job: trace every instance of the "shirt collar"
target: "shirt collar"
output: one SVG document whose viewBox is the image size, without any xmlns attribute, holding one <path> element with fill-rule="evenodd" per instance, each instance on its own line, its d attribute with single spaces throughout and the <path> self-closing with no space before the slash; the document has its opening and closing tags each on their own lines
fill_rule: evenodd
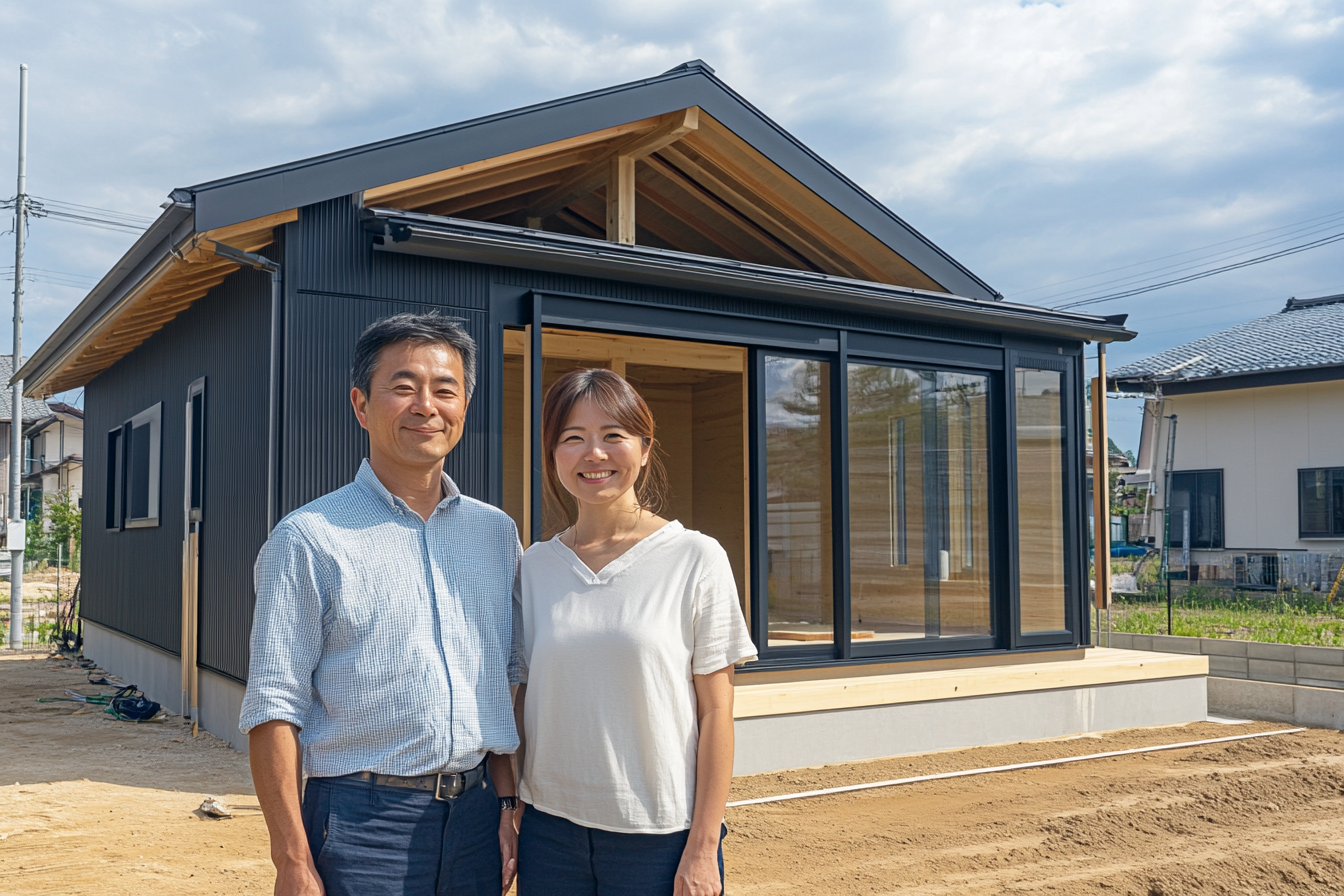
<svg viewBox="0 0 1344 896">
<path fill-rule="evenodd" d="M 404 510 L 413 512 L 407 503 L 399 497 L 392 494 L 382 483 L 372 469 L 369 461 L 365 457 L 355 478 L 356 482 L 393 510 Z M 435 513 L 449 504 L 457 502 L 461 496 L 461 492 L 445 471 L 442 475 L 444 498 L 435 508 Z"/>
</svg>

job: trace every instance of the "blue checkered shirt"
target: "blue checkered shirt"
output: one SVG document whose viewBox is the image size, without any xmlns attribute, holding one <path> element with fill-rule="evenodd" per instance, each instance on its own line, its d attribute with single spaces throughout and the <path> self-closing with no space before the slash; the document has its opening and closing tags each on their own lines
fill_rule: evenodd
<svg viewBox="0 0 1344 896">
<path fill-rule="evenodd" d="M 335 776 L 361 771 L 407 775 L 471 769 L 489 752 L 513 753 L 518 745 L 509 686 L 524 679 L 520 604 L 516 583 L 521 550 L 513 521 L 498 509 L 460 494 L 445 474 L 445 497 L 427 522 L 384 487 L 366 460 L 352 483 L 293 512 L 279 523 L 259 554 L 255 567 L 256 605 L 251 640 L 250 673 L 239 722 L 242 733 L 273 719 L 300 726 L 306 775 Z"/>
</svg>

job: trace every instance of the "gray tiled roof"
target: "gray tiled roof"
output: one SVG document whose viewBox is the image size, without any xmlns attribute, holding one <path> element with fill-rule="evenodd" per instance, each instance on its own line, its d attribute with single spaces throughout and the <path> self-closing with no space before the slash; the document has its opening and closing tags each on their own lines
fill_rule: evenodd
<svg viewBox="0 0 1344 896">
<path fill-rule="evenodd" d="M 2 355 L 0 359 L 0 422 L 8 423 L 12 420 L 11 405 L 12 390 L 8 384 L 10 378 L 13 374 L 12 355 Z M 24 423 L 33 422 L 49 415 L 50 411 L 46 402 L 38 399 L 24 398 L 23 403 L 23 419 Z"/>
<path fill-rule="evenodd" d="M 1282 311 L 1244 323 L 1115 369 L 1109 376 L 1114 381 L 1134 381 L 1154 378 L 1160 381 L 1187 380 L 1233 376 L 1270 371 L 1344 365 L 1344 295 L 1308 300 L 1291 300 Z"/>
</svg>

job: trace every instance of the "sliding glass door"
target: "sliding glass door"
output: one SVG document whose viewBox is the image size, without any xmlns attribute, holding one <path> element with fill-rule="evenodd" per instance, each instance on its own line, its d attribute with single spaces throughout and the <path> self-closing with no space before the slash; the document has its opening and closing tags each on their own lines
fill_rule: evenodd
<svg viewBox="0 0 1344 896">
<path fill-rule="evenodd" d="M 988 639 L 994 635 L 991 589 L 989 462 L 989 419 L 990 379 L 986 374 L 953 372 L 877 363 L 849 363 L 847 372 L 850 594 L 851 638 L 856 649 L 864 645 L 886 652 L 970 647 L 946 643 L 955 639 Z"/>
</svg>

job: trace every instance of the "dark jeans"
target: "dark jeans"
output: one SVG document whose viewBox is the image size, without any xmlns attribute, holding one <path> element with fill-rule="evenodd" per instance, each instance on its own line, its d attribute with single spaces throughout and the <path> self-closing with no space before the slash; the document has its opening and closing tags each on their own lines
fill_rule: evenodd
<svg viewBox="0 0 1344 896">
<path fill-rule="evenodd" d="M 661 834 L 618 833 L 585 827 L 527 805 L 523 815 L 519 846 L 518 896 L 672 896 L 676 871 L 689 836 L 689 831 Z M 722 840 L 727 828 L 721 828 L 718 864 L 722 889 L 724 873 Z"/>
<path fill-rule="evenodd" d="M 332 778 L 309 778 L 301 811 L 310 847 L 327 896 L 501 896 L 501 855 L 498 838 L 500 813 L 497 795 L 488 777 L 482 784 L 453 799 L 438 802 L 427 792 Z"/>
</svg>

